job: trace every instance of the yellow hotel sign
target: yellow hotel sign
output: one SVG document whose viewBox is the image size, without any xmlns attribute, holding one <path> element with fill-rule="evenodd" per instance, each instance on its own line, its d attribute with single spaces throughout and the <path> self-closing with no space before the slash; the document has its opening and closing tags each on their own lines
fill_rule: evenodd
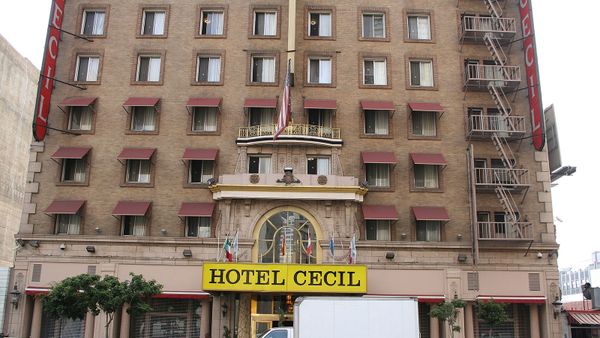
<svg viewBox="0 0 600 338">
<path fill-rule="evenodd" d="M 228 263 L 203 263 L 203 291 L 262 292 L 293 293 L 367 293 L 367 267 L 363 265 L 312 265 L 290 264 L 250 264 Z"/>
</svg>

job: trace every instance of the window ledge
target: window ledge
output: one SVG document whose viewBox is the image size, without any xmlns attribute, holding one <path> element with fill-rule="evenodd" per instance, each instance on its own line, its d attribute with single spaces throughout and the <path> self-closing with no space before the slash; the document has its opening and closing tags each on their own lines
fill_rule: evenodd
<svg viewBox="0 0 600 338">
<path fill-rule="evenodd" d="M 158 135 L 159 133 L 159 131 L 158 130 L 154 131 L 136 131 L 128 130 L 124 133 L 127 135 Z"/>
<path fill-rule="evenodd" d="M 56 182 L 55 186 L 72 186 L 85 187 L 89 186 L 89 182 L 88 181 L 84 182 L 64 182 L 60 181 L 62 182 Z"/>
<path fill-rule="evenodd" d="M 443 189 L 439 188 L 432 189 L 428 188 L 419 188 L 411 187 L 410 190 L 410 192 L 421 193 L 443 193 L 444 191 Z"/>
<path fill-rule="evenodd" d="M 425 136 L 409 135 L 408 138 L 410 140 L 416 140 L 433 141 L 441 141 L 441 137 L 437 136 Z"/>
<path fill-rule="evenodd" d="M 125 187 L 142 188 L 152 188 L 154 187 L 154 183 L 122 183 L 121 182 L 120 187 Z"/>
<path fill-rule="evenodd" d="M 393 135 L 389 134 L 385 135 L 375 135 L 361 133 L 360 138 L 371 139 L 392 139 L 394 138 Z"/>
</svg>

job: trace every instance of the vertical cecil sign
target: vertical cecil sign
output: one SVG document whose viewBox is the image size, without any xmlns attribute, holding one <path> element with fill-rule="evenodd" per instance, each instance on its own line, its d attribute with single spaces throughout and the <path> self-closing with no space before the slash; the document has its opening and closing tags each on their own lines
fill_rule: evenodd
<svg viewBox="0 0 600 338">
<path fill-rule="evenodd" d="M 64 0 L 53 0 L 51 9 L 43 62 L 40 77 L 38 83 L 38 92 L 37 96 L 33 122 L 33 134 L 36 141 L 43 141 L 47 131 L 48 117 L 50 108 L 50 104 L 56 67 L 56 61 L 58 53 L 58 48 L 64 13 Z"/>
<path fill-rule="evenodd" d="M 541 93 L 541 88 L 539 83 L 539 79 L 533 22 L 531 6 L 531 0 L 519 0 L 519 7 L 522 24 L 523 38 L 523 46 L 525 54 L 527 85 L 529 89 L 529 102 L 532 121 L 532 137 L 534 148 L 539 151 L 543 150 L 545 143 L 545 132 Z"/>
</svg>

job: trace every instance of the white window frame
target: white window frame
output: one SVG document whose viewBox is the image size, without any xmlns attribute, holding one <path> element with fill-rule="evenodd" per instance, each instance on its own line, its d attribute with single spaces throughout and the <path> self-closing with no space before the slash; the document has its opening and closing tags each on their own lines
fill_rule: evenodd
<svg viewBox="0 0 600 338">
<path fill-rule="evenodd" d="M 331 157 L 327 156 L 308 156 L 307 159 L 307 174 L 310 175 L 331 175 Z M 316 168 L 317 172 L 315 173 L 310 173 L 309 170 L 309 162 L 312 160 L 316 160 Z"/>
<path fill-rule="evenodd" d="M 385 136 L 390 134 L 390 111 L 386 110 L 364 110 L 363 115 L 364 113 L 364 125 L 363 129 L 364 135 L 373 136 Z M 374 119 L 373 126 L 373 132 L 369 132 L 367 126 L 368 128 L 368 122 L 367 120 L 369 115 L 376 115 L 372 118 Z M 385 115 L 385 118 L 378 117 L 384 121 L 385 121 L 385 126 L 380 126 L 378 127 L 377 123 L 378 119 L 377 115 Z"/>
<path fill-rule="evenodd" d="M 186 219 L 186 223 L 185 236 L 195 238 L 210 238 L 212 235 L 212 217 L 192 217 L 188 216 Z M 190 227 L 192 226 L 191 222 L 197 220 L 196 229 L 196 236 L 190 236 Z"/>
<path fill-rule="evenodd" d="M 106 22 L 106 11 L 99 9 L 87 9 L 83 11 L 82 18 L 80 34 L 87 36 L 103 36 L 105 28 Z M 92 32 L 89 34 L 85 34 L 85 29 L 87 21 L 87 13 L 94 13 L 93 18 Z M 100 13 L 102 17 L 101 21 L 99 18 Z M 100 29 L 100 31 L 97 30 Z"/>
<path fill-rule="evenodd" d="M 271 155 L 249 155 L 248 158 L 248 173 L 253 174 L 270 174 L 272 171 L 272 160 Z M 259 159 L 258 168 L 258 172 L 256 173 L 250 173 L 250 169 L 251 161 L 252 158 L 257 158 Z M 261 173 L 261 168 L 262 168 L 266 169 L 262 172 Z M 263 163 L 263 161 L 267 161 Z"/>
<path fill-rule="evenodd" d="M 391 188 L 391 176 L 392 168 L 390 164 L 374 163 L 365 163 L 365 177 L 368 183 L 368 187 L 381 188 Z M 376 176 L 382 175 L 379 177 L 375 177 L 374 180 L 369 181 L 369 177 L 373 174 L 371 173 L 372 169 L 376 171 Z"/>
<path fill-rule="evenodd" d="M 206 185 L 211 178 L 214 178 L 215 162 L 214 160 L 190 160 L 188 166 L 188 184 L 197 185 Z M 192 171 L 193 165 L 198 163 L 199 161 L 201 167 L 200 174 L 200 181 L 192 181 Z M 207 168 L 209 162 L 210 164 L 210 168 Z"/>
<path fill-rule="evenodd" d="M 313 84 L 317 84 L 328 85 L 332 84 L 333 74 L 333 61 L 331 57 L 309 57 L 308 60 L 307 75 L 308 83 Z M 312 61 L 318 61 L 317 75 L 318 79 L 317 81 L 313 81 L 311 74 L 313 70 Z M 328 62 L 329 66 L 329 77 L 325 73 L 325 66 Z"/>
<path fill-rule="evenodd" d="M 97 55 L 78 55 L 76 63 L 74 81 L 79 82 L 98 82 L 100 63 L 100 57 Z M 86 75 L 85 79 L 79 79 L 79 72 L 82 59 L 87 59 L 87 66 Z"/>
<path fill-rule="evenodd" d="M 196 68 L 196 82 L 201 83 L 220 83 L 221 79 L 222 57 L 219 55 L 200 55 L 197 57 Z M 208 62 L 206 76 L 206 80 L 200 80 L 201 70 L 201 59 L 208 59 Z"/>
<path fill-rule="evenodd" d="M 272 84 L 276 82 L 276 69 L 277 71 L 276 58 L 273 56 L 252 56 L 251 61 L 251 75 L 250 73 L 252 83 L 263 83 Z M 272 79 L 268 79 L 271 81 L 266 81 L 263 77 L 271 77 L 269 73 L 265 74 L 264 66 L 267 59 L 272 61 Z M 257 79 L 255 79 L 254 70 L 256 62 L 260 60 L 261 64 L 261 69 L 262 69 L 260 81 Z"/>
<path fill-rule="evenodd" d="M 152 179 L 151 180 L 152 172 L 152 164 L 151 159 L 147 160 L 128 159 L 126 162 L 126 183 L 131 184 L 150 184 Z M 139 166 L 137 170 L 137 173 L 133 173 L 137 176 L 132 178 L 132 169 L 133 161 L 139 162 Z M 147 173 L 142 172 L 142 165 L 147 163 L 148 170 Z"/>
<path fill-rule="evenodd" d="M 411 132 L 413 136 L 418 137 L 437 137 L 438 134 L 437 129 L 438 128 L 437 123 L 438 117 L 437 112 L 421 111 L 411 111 Z M 433 129 L 432 133 L 429 129 L 424 128 L 424 122 L 423 115 L 433 115 Z M 420 127 L 421 133 L 419 134 L 415 132 L 415 124 L 420 121 Z"/>
<path fill-rule="evenodd" d="M 135 106 L 131 108 L 131 112 L 130 131 L 137 132 L 155 132 L 157 129 L 157 112 L 155 107 L 149 107 Z M 144 116 L 144 121 L 141 129 L 135 129 L 136 123 L 136 116 L 140 114 L 146 115 L 150 113 L 151 111 L 151 120 L 152 124 L 148 123 L 150 120 L 147 119 L 147 116 Z"/>
<path fill-rule="evenodd" d="M 79 131 L 91 131 L 93 127 L 93 114 L 92 110 L 90 106 L 80 107 L 73 106 L 69 108 L 68 130 Z M 75 113 L 79 115 L 79 128 L 74 128 L 73 121 L 75 120 L 74 117 Z M 82 128 L 83 125 L 86 128 Z"/>
<path fill-rule="evenodd" d="M 144 236 L 146 235 L 148 219 L 146 215 L 142 216 L 136 216 L 126 215 L 122 216 L 121 223 L 121 236 Z M 132 219 L 131 230 L 130 234 L 125 234 L 125 224 L 127 219 Z M 140 220 L 144 222 L 141 225 L 136 222 Z"/>
<path fill-rule="evenodd" d="M 428 41 L 432 39 L 431 20 L 431 16 L 427 14 L 407 14 L 407 40 L 415 40 Z M 411 37 L 411 18 L 415 18 L 417 27 L 415 29 L 417 37 Z M 426 19 L 426 32 L 420 31 L 421 26 L 420 21 Z"/>
<path fill-rule="evenodd" d="M 387 37 L 386 32 L 386 12 L 363 12 L 361 16 L 361 34 L 362 38 L 369 39 L 383 39 Z M 372 32 L 372 36 L 365 35 L 365 16 L 373 16 L 373 25 L 371 28 Z M 377 36 L 375 32 L 375 17 L 379 17 L 379 15 L 382 19 L 382 26 L 383 28 L 381 36 Z"/>
<path fill-rule="evenodd" d="M 87 166 L 86 159 L 87 156 L 85 156 L 81 159 L 62 159 L 61 178 L 61 183 L 86 183 Z M 74 168 L 70 168 L 73 172 L 73 179 L 68 181 L 65 177 L 69 166 L 74 166 Z M 77 172 L 77 170 L 78 169 L 81 171 Z M 79 179 L 76 177 L 79 176 Z"/>
<path fill-rule="evenodd" d="M 362 63 L 363 69 L 363 85 L 372 86 L 384 86 L 388 85 L 387 58 L 365 58 Z M 375 74 L 376 63 L 383 63 L 383 75 L 384 73 L 383 81 L 377 81 L 376 72 Z M 373 63 L 373 83 L 367 83 L 367 62 Z"/>
<path fill-rule="evenodd" d="M 261 10 L 263 9 L 255 9 L 254 12 L 253 17 L 252 36 L 272 37 L 276 37 L 278 29 L 278 17 L 279 15 L 277 10 L 272 9 L 272 10 L 267 9 Z M 259 14 L 265 15 L 265 20 L 268 15 L 276 15 L 273 24 L 273 30 L 274 30 L 273 34 L 266 34 L 266 28 L 263 24 L 263 28 L 262 32 L 258 32 L 257 21 Z"/>
<path fill-rule="evenodd" d="M 409 79 L 411 87 L 416 87 L 431 88 L 435 86 L 435 78 L 434 73 L 433 60 L 428 59 L 428 60 L 425 59 L 421 60 L 409 60 Z M 415 64 L 419 64 L 419 83 L 415 84 L 413 81 L 413 74 L 412 65 Z M 425 64 L 429 64 L 430 73 L 430 78 L 425 78 L 424 71 L 426 68 Z"/>
<path fill-rule="evenodd" d="M 140 34 L 144 36 L 164 36 L 166 33 L 167 15 L 167 11 L 163 9 L 144 9 L 142 15 L 142 21 L 141 25 Z M 147 14 L 151 13 L 155 14 L 153 20 L 156 20 L 156 13 L 163 13 L 162 32 L 155 32 L 155 29 L 157 29 L 156 23 L 155 21 L 152 28 L 152 32 L 145 32 L 145 25 L 147 18 Z"/>
<path fill-rule="evenodd" d="M 324 37 L 328 38 L 332 37 L 333 33 L 333 13 L 330 11 L 309 11 L 307 21 L 307 36 L 312 37 Z M 312 21 L 312 15 L 319 15 L 319 22 L 314 24 L 318 26 L 318 35 L 311 35 L 311 27 L 313 26 Z M 321 27 L 322 16 L 329 16 L 329 32 L 327 35 L 326 29 Z"/>
<path fill-rule="evenodd" d="M 139 55 L 138 60 L 136 72 L 136 82 L 161 82 L 162 62 L 162 56 L 158 55 Z M 141 74 L 140 72 L 142 63 L 142 59 L 148 59 L 148 70 L 146 79 L 141 79 Z M 152 67 L 158 67 L 158 70 L 156 70 Z M 158 64 L 156 64 L 156 60 L 158 60 Z M 153 74 L 151 74 L 151 70 Z"/>
<path fill-rule="evenodd" d="M 191 131 L 200 133 L 203 132 L 217 132 L 218 128 L 218 115 L 219 111 L 217 107 L 194 107 L 192 111 L 192 120 Z M 200 122 L 202 122 L 202 129 L 195 127 Z M 210 122 L 214 121 L 214 123 Z M 198 120 L 201 119 L 202 121 Z"/>
<path fill-rule="evenodd" d="M 391 240 L 391 220 L 365 220 L 365 240 L 374 240 L 387 241 Z M 372 238 L 368 235 L 370 234 L 369 227 L 375 225 L 375 238 Z"/>
<path fill-rule="evenodd" d="M 56 234 L 65 235 L 79 235 L 81 230 L 82 218 L 79 214 L 57 214 L 55 221 L 56 230 Z M 61 232 L 61 225 L 62 221 L 65 221 L 66 230 Z"/>
<path fill-rule="evenodd" d="M 440 189 L 440 175 L 441 167 L 438 165 L 434 165 L 414 164 L 413 168 L 414 184 L 415 189 Z M 428 173 L 431 176 L 429 180 L 427 178 Z M 418 183 L 420 181 L 424 182 L 422 184 Z M 418 167 L 421 170 L 417 170 Z M 432 179 L 433 176 L 436 179 Z M 422 175 L 424 177 L 419 177 Z"/>
<path fill-rule="evenodd" d="M 199 35 L 204 36 L 225 36 L 225 11 L 221 9 L 205 9 L 201 11 L 200 20 Z M 211 15 L 212 14 L 220 14 L 220 21 L 221 19 L 220 25 L 216 29 L 217 33 L 209 32 L 208 28 L 211 23 L 208 16 L 205 19 L 205 15 Z M 203 30 L 207 31 L 203 34 Z M 206 20 L 209 20 L 207 24 Z"/>
<path fill-rule="evenodd" d="M 416 241 L 435 242 L 441 242 L 441 230 L 442 226 L 441 221 L 422 221 L 416 220 Z M 425 238 L 421 238 L 420 235 L 425 230 Z M 421 229 L 421 227 L 425 227 L 425 229 Z"/>
</svg>

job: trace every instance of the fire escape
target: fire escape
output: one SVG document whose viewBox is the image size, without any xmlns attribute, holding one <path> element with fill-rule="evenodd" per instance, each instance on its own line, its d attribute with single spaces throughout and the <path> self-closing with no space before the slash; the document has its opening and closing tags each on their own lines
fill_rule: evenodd
<svg viewBox="0 0 600 338">
<path fill-rule="evenodd" d="M 468 156 L 473 232 L 477 249 L 480 241 L 529 241 L 533 240 L 532 224 L 525 219 L 519 208 L 530 186 L 529 171 L 519 167 L 518 158 L 519 145 L 526 132 L 524 116 L 515 114 L 508 96 L 517 90 L 521 82 L 521 71 L 519 66 L 510 65 L 510 45 L 516 34 L 516 19 L 503 17 L 503 0 L 482 0 L 489 11 L 489 15 L 463 15 L 461 22 L 461 49 L 464 44 L 485 44 L 492 58 L 482 63 L 477 60 L 465 59 L 465 96 L 472 91 L 488 91 L 497 109 L 490 109 L 486 112 L 482 109 L 469 111 L 467 118 L 467 139 L 493 143 L 499 158 L 489 169 L 486 161 L 477 161 L 473 142 L 469 148 Z M 495 194 L 504 213 L 504 219 L 500 220 L 488 215 L 487 219 L 480 217 L 476 201 L 486 192 Z"/>
</svg>

